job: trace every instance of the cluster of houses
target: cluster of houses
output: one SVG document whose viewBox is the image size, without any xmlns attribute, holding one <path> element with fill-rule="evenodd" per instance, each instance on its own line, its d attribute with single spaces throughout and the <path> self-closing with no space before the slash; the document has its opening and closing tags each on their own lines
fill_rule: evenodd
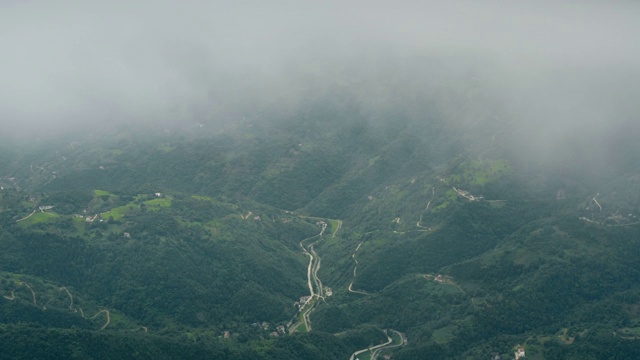
<svg viewBox="0 0 640 360">
<path fill-rule="evenodd" d="M 467 191 L 455 188 L 455 187 L 452 188 L 461 196 L 469 200 L 470 201 L 475 201 L 483 199 L 485 199 L 481 196 L 478 197 L 471 194 Z"/>
<path fill-rule="evenodd" d="M 269 333 L 269 336 L 274 337 L 278 337 L 286 334 L 286 327 L 283 325 L 278 325 L 277 327 L 276 325 L 276 330 Z M 260 328 L 265 331 L 271 330 L 270 329 L 271 325 L 267 322 L 257 322 L 252 324 L 252 326 Z M 226 330 L 225 329 L 222 336 L 226 339 L 231 337 L 231 335 L 230 331 Z"/>
<path fill-rule="evenodd" d="M 276 331 L 271 332 L 270 335 L 272 337 L 278 337 L 281 335 L 285 335 L 286 333 L 286 329 L 284 325 L 280 325 L 276 327 Z"/>
<path fill-rule="evenodd" d="M 95 221 L 97 218 L 101 222 L 103 222 L 103 219 L 99 218 L 101 216 L 98 214 L 93 215 L 95 216 L 88 216 L 85 218 L 85 222 L 91 223 Z"/>
<path fill-rule="evenodd" d="M 519 360 L 520 359 L 525 358 L 525 348 L 519 345 L 516 348 L 514 355 L 515 356 L 515 360 Z M 491 360 L 500 360 L 501 358 L 499 354 L 495 353 L 493 353 L 491 357 Z"/>
<path fill-rule="evenodd" d="M 311 298 L 312 297 L 308 295 L 306 296 L 302 296 L 300 297 L 298 302 L 294 302 L 294 306 L 296 306 L 299 308 L 300 308 L 306 304 Z"/>
<path fill-rule="evenodd" d="M 315 223 L 317 224 L 316 225 L 322 228 L 322 232 L 323 231 L 327 228 L 328 224 L 323 221 L 319 221 Z"/>
<path fill-rule="evenodd" d="M 453 277 L 448 275 L 436 274 L 438 275 L 434 276 L 434 281 L 439 283 L 442 284 L 446 283 L 447 280 L 452 280 L 453 278 Z M 434 275 L 430 275 L 426 277 L 430 277 Z"/>
<path fill-rule="evenodd" d="M 332 289 L 333 288 L 327 287 L 323 290 L 325 290 L 325 295 L 328 296 L 332 296 L 333 294 Z"/>
</svg>

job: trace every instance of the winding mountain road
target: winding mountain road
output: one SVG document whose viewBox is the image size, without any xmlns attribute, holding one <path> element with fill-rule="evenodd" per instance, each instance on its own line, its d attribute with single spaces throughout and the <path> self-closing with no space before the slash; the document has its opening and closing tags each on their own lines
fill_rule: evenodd
<svg viewBox="0 0 640 360">
<path fill-rule="evenodd" d="M 352 354 L 349 360 L 355 360 L 356 356 L 367 352 L 371 352 L 370 360 L 374 360 L 378 357 L 379 352 L 383 350 L 406 345 L 407 341 L 405 336 L 401 333 L 393 329 L 384 330 L 387 337 L 387 341 L 381 344 L 363 349 L 357 351 Z M 393 338 L 389 336 L 388 331 L 394 332 L 400 336 L 401 340 L 400 344 L 393 344 Z"/>
<path fill-rule="evenodd" d="M 379 357 L 378 356 L 381 351 L 403 346 L 407 344 L 407 340 L 404 334 L 392 329 L 388 330 L 394 332 L 399 336 L 401 340 L 399 344 L 389 344 L 378 348 L 373 351 L 371 355 L 370 360 L 375 360 Z"/>
<path fill-rule="evenodd" d="M 70 310 L 76 312 L 78 311 L 73 307 L 74 300 L 73 296 L 68 290 L 66 287 L 62 287 L 60 288 L 61 292 L 63 289 L 68 295 L 70 300 L 69 309 Z"/>
<path fill-rule="evenodd" d="M 352 280 L 348 287 L 348 291 L 352 293 L 355 293 L 365 295 L 371 295 L 367 293 L 366 292 L 357 290 L 353 290 L 353 283 L 355 280 L 357 274 L 357 268 L 359 263 L 355 256 L 358 251 L 363 243 L 365 242 L 363 241 L 359 243 L 351 257 L 354 260 L 355 264 L 353 271 L 353 278 L 354 280 Z"/>
<path fill-rule="evenodd" d="M 318 223 L 321 227 L 320 233 L 311 237 L 301 240 L 299 245 L 302 249 L 304 254 L 309 256 L 309 263 L 307 269 L 307 283 L 309 290 L 309 297 L 300 308 L 302 314 L 302 318 L 308 331 L 311 331 L 311 324 L 309 319 L 309 315 L 315 306 L 314 300 L 321 297 L 324 301 L 323 292 L 323 285 L 317 274 L 320 268 L 320 258 L 313 248 L 316 243 L 321 240 L 328 225 L 324 222 Z M 290 333 L 294 332 L 301 323 L 296 323 L 289 329 Z M 315 238 L 319 238 L 307 247 L 305 247 L 304 243 Z M 316 288 L 314 290 L 314 283 Z"/>
<path fill-rule="evenodd" d="M 33 304 L 36 306 L 38 305 L 36 299 L 36 294 L 31 287 L 26 283 L 22 281 L 20 281 L 19 284 L 24 286 L 28 288 L 30 291 L 32 295 Z"/>
<path fill-rule="evenodd" d="M 104 313 L 106 314 L 106 320 L 105 324 L 99 329 L 102 330 L 104 329 L 109 325 L 110 321 L 110 313 L 108 309 L 103 309 L 99 311 L 95 315 L 88 319 L 93 319 L 99 315 L 99 314 Z"/>
</svg>

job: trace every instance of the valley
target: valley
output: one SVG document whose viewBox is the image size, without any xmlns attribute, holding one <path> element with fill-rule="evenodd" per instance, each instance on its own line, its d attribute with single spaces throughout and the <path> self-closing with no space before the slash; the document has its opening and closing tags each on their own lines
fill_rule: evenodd
<svg viewBox="0 0 640 360">
<path fill-rule="evenodd" d="M 196 352 L 228 351 L 227 357 L 273 359 L 294 354 L 318 359 L 347 358 L 480 358 L 496 353 L 507 357 L 519 343 L 531 358 L 555 360 L 563 352 L 585 353 L 594 344 L 607 348 L 614 332 L 621 354 L 636 352 L 634 329 L 638 326 L 635 249 L 638 200 L 620 196 L 618 191 L 638 188 L 636 182 L 599 182 L 570 187 L 574 178 L 564 175 L 543 181 L 530 176 L 507 158 L 480 158 L 470 154 L 442 157 L 434 166 L 422 166 L 420 157 L 406 155 L 432 151 L 442 145 L 434 139 L 416 138 L 411 125 L 383 146 L 370 149 L 363 145 L 379 134 L 374 128 L 356 138 L 361 154 L 341 155 L 335 150 L 349 148 L 338 135 L 351 125 L 345 122 L 322 136 L 325 142 L 294 141 L 311 145 L 292 147 L 285 132 L 240 127 L 238 139 L 226 137 L 224 146 L 210 139 L 176 142 L 167 137 L 162 148 L 143 142 L 106 143 L 98 146 L 80 141 L 42 156 L 36 166 L 57 171 L 54 178 L 41 171 L 22 173 L 19 165 L 0 174 L 1 267 L 3 272 L 1 323 L 13 330 L 35 332 L 42 323 L 71 338 L 99 334 L 110 339 L 126 332 L 130 341 Z M 179 178 L 157 176 L 168 168 Z M 591 319 L 593 311 L 603 314 L 598 321 Z M 557 336 L 559 329 L 566 329 L 566 336 Z"/>
<path fill-rule="evenodd" d="M 637 36 L 640 32 L 640 2 L 507 2 L 441 1 L 310 2 L 154 1 L 53 2 L 0 0 L 0 41 L 3 51 L 0 78 L 0 360 L 116 359 L 133 360 L 215 359 L 228 360 L 279 360 L 640 359 L 640 75 Z"/>
</svg>

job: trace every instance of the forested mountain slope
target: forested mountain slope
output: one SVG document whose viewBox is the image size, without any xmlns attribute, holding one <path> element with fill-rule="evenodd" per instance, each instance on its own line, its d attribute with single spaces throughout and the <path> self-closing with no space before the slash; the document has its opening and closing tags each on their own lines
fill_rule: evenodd
<svg viewBox="0 0 640 360">
<path fill-rule="evenodd" d="M 2 152 L 0 180 L 0 261 L 2 273 L 2 342 L 14 359 L 30 335 L 57 355 L 69 354 L 71 343 L 79 343 L 78 356 L 152 358 L 162 351 L 170 359 L 189 352 L 194 357 L 277 359 L 298 357 L 323 359 L 348 358 L 354 351 L 391 340 L 374 355 L 391 354 L 396 358 L 483 358 L 495 353 L 507 356 L 520 344 L 531 358 L 634 358 L 640 351 L 637 343 L 640 263 L 637 241 L 640 229 L 636 145 L 624 140 L 603 154 L 579 141 L 574 148 L 591 150 L 602 156 L 582 159 L 580 154 L 561 154 L 547 162 L 529 161 L 510 135 L 509 124 L 478 117 L 467 124 L 474 130 L 450 124 L 446 113 L 435 110 L 389 112 L 379 116 L 389 121 L 373 121 L 354 104 L 319 101 L 302 112 L 241 121 L 224 129 L 196 134 L 165 132 L 161 129 L 97 134 L 81 138 L 9 146 Z"/>
</svg>

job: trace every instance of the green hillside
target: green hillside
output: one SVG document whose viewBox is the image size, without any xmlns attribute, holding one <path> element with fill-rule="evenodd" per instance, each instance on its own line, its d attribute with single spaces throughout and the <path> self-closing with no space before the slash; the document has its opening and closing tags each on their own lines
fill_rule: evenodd
<svg viewBox="0 0 640 360">
<path fill-rule="evenodd" d="M 0 260 L 2 275 L 2 347 L 11 348 L 11 358 L 19 358 L 27 336 L 36 336 L 44 349 L 63 357 L 77 350 L 79 356 L 149 358 L 178 358 L 181 353 L 196 357 L 275 359 L 345 359 L 357 351 L 370 348 L 362 357 L 389 354 L 398 359 L 476 359 L 498 354 L 507 358 L 521 345 L 532 359 L 589 358 L 633 358 L 640 354 L 638 305 L 640 210 L 637 159 L 591 164 L 604 171 L 590 175 L 586 163 L 526 163 L 505 137 L 484 135 L 501 127 L 488 125 L 477 138 L 447 124 L 440 116 L 423 118 L 396 112 L 394 126 L 366 121 L 356 112 L 319 106 L 297 118 L 274 119 L 272 125 L 239 123 L 223 132 L 199 136 L 125 133 L 93 140 L 29 145 L 7 157 L 0 175 Z M 130 350 L 142 348 L 149 350 L 132 356 Z"/>
</svg>

